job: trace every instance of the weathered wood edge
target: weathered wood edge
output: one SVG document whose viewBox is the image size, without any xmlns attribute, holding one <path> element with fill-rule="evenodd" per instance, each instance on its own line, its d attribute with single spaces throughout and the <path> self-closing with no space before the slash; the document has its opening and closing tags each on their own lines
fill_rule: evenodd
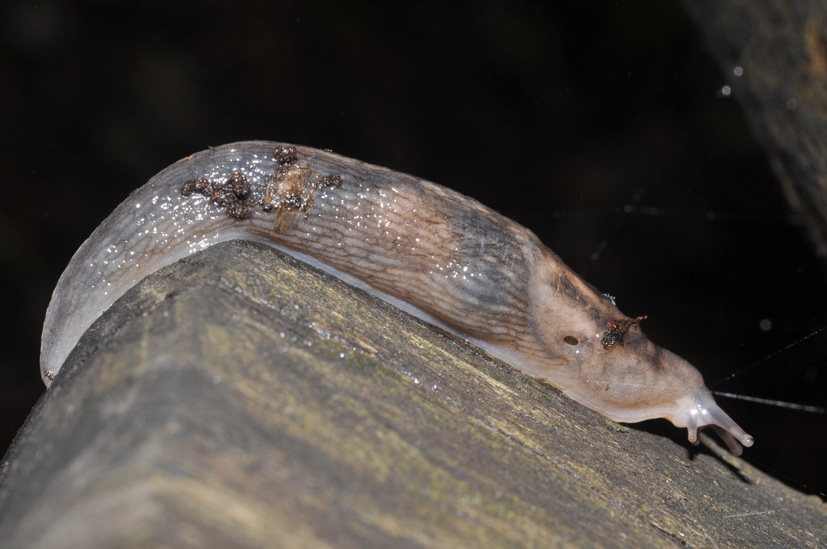
<svg viewBox="0 0 827 549">
<path fill-rule="evenodd" d="M 12 546 L 261 545 L 302 546 L 602 546 L 670 546 L 815 545 L 826 538 L 827 510 L 819 498 L 801 495 L 737 459 L 689 449 L 671 439 L 613 423 L 533 379 L 343 283 L 265 247 L 237 242 L 216 246 L 157 273 L 134 288 L 96 323 L 74 352 L 51 390 L 41 399 L 0 465 L 0 538 Z"/>
</svg>

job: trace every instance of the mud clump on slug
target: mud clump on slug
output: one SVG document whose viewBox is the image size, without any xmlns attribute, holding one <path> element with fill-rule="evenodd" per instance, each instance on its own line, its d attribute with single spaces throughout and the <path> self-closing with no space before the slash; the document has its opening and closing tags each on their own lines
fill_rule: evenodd
<svg viewBox="0 0 827 549">
<path fill-rule="evenodd" d="M 698 429 L 709 424 L 736 455 L 754 440 L 718 407 L 697 370 L 682 358 L 653 344 L 637 326 L 645 317 L 629 318 L 617 308 L 612 298 L 598 293 L 567 266 L 530 231 L 468 197 L 427 181 L 321 150 L 270 142 L 242 142 L 209 149 L 171 165 L 129 196 L 84 242 L 59 280 L 46 314 L 41 347 L 41 376 L 48 387 L 79 338 L 98 316 L 138 281 L 162 267 L 219 242 L 242 239 L 265 243 L 301 257 L 422 319 L 451 332 L 529 374 L 549 382 L 575 400 L 616 421 L 629 423 L 661 417 L 688 429 L 689 441 L 696 442 Z"/>
<path fill-rule="evenodd" d="M 619 343 L 623 345 L 623 339 L 627 331 L 631 328 L 637 328 L 640 322 L 648 317 L 646 314 L 633 319 L 625 319 L 613 320 L 608 323 L 606 332 L 601 341 L 605 349 L 610 349 Z"/>
<path fill-rule="evenodd" d="M 243 173 L 234 173 L 227 180 L 220 182 L 212 182 L 200 177 L 186 181 L 181 189 L 182 195 L 188 196 L 195 192 L 208 198 L 216 205 L 223 208 L 226 215 L 233 218 L 242 219 L 249 217 L 251 204 L 247 197 L 250 190 L 250 185 Z"/>
</svg>

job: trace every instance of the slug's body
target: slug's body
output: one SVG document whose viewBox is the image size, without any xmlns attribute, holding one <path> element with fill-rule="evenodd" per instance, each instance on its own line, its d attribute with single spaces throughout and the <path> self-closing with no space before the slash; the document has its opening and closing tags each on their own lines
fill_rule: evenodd
<svg viewBox="0 0 827 549">
<path fill-rule="evenodd" d="M 735 453 L 753 440 L 716 405 L 699 372 L 683 359 L 651 343 L 617 307 L 580 278 L 528 230 L 467 197 L 422 180 L 323 151 L 264 142 L 245 142 L 215 148 L 184 159 L 164 170 L 122 203 L 78 250 L 57 285 L 46 315 L 41 350 L 41 374 L 48 387 L 84 331 L 118 298 L 141 279 L 164 266 L 218 242 L 240 239 L 264 242 L 308 260 L 468 340 L 529 374 L 547 380 L 577 401 L 619 422 L 633 422 L 662 417 L 689 431 L 689 439 L 695 443 L 697 428 L 711 424 Z"/>
</svg>

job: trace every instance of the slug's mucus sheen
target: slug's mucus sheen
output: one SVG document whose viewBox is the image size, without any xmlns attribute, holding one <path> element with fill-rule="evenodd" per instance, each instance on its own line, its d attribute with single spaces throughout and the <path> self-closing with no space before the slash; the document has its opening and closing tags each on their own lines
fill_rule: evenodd
<svg viewBox="0 0 827 549">
<path fill-rule="evenodd" d="M 685 360 L 649 341 L 637 325 L 647 317 L 628 318 L 617 308 L 611 296 L 601 295 L 568 267 L 530 231 L 472 199 L 433 183 L 321 150 L 269 142 L 243 142 L 212 148 L 174 163 L 128 197 L 79 248 L 56 286 L 46 315 L 41 346 L 41 376 L 48 387 L 85 330 L 130 287 L 158 269 L 219 242 L 242 239 L 265 243 L 309 262 L 475 344 L 493 356 L 556 386 L 566 395 L 616 421 L 631 423 L 660 417 L 688 430 L 689 441 L 696 442 L 698 428 L 711 425 L 736 456 L 754 440 L 718 407 L 698 371 Z"/>
</svg>

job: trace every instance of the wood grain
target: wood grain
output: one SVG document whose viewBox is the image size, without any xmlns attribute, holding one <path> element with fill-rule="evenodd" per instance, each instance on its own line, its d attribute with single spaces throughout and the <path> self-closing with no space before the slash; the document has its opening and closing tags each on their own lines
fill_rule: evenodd
<svg viewBox="0 0 827 549">
<path fill-rule="evenodd" d="M 459 546 L 650 546 L 816 546 L 827 538 L 827 509 L 818 498 L 801 495 L 735 458 L 713 450 L 687 448 L 679 430 L 671 429 L 676 439 L 618 425 L 560 395 L 557 391 L 362 292 L 268 248 L 251 243 L 233 242 L 216 246 L 160 271 L 131 290 L 86 334 L 60 376 L 35 409 L 0 466 L 0 539 L 11 546 L 280 546 L 284 547 Z"/>
</svg>

